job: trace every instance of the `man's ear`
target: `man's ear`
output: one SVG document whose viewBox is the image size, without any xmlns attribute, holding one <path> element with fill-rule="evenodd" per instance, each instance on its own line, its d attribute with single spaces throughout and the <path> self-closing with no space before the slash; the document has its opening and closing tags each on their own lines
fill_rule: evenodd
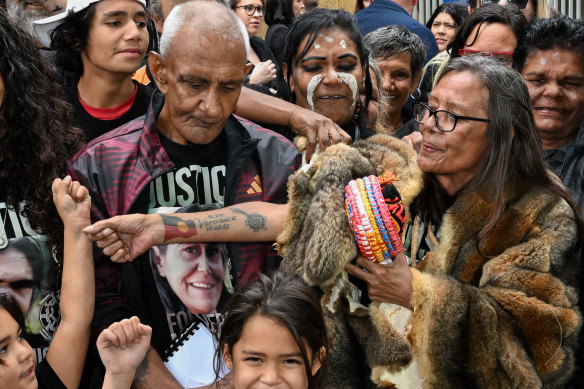
<svg viewBox="0 0 584 389">
<path fill-rule="evenodd" d="M 223 348 L 223 356 L 226 366 L 230 369 L 228 370 L 233 370 L 233 365 L 232 356 L 229 350 L 229 348 L 227 344 L 225 344 Z"/>
<path fill-rule="evenodd" d="M 163 94 L 166 94 L 168 85 L 168 79 L 167 81 L 168 74 L 167 67 L 167 63 L 166 59 L 156 52 L 152 51 L 149 56 L 148 63 L 151 73 L 158 88 Z"/>
<path fill-rule="evenodd" d="M 153 250 L 152 255 L 153 261 L 161 277 L 166 277 L 165 266 L 165 261 L 162 255 L 161 256 L 160 248 L 156 246 L 151 247 Z"/>
<path fill-rule="evenodd" d="M 289 87 L 290 92 L 294 95 L 295 91 L 293 79 L 293 74 L 290 75 L 290 79 L 289 80 L 287 76 L 288 72 L 287 63 L 282 63 L 282 70 L 284 78 L 286 81 Z"/>
</svg>

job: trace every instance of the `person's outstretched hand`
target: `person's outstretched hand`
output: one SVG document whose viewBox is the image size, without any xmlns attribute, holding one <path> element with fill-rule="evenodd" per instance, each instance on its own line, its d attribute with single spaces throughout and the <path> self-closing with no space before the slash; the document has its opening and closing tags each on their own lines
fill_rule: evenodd
<svg viewBox="0 0 584 389">
<path fill-rule="evenodd" d="M 114 323 L 100 333 L 96 343 L 99 354 L 106 369 L 106 374 L 113 376 L 129 376 L 133 379 L 136 370 L 144 358 L 150 346 L 150 342 L 152 331 L 151 327 L 140 323 L 139 317 L 134 317 Z"/>
<path fill-rule="evenodd" d="M 72 180 L 70 176 L 67 176 L 63 179 L 56 178 L 52 185 L 53 201 L 62 220 L 65 226 L 69 227 L 82 229 L 90 224 L 91 199 L 88 190 L 78 182 Z"/>
<path fill-rule="evenodd" d="M 155 245 L 163 243 L 165 231 L 161 216 L 156 214 L 149 215 L 139 214 L 117 216 L 97 222 L 83 230 L 88 236 L 91 241 L 96 242 L 97 246 L 103 249 L 104 254 L 110 256 L 113 262 L 126 262 L 131 261 Z"/>
<path fill-rule="evenodd" d="M 318 144 L 321 151 L 334 144 L 341 143 L 350 144 L 352 141 L 351 137 L 330 119 L 324 116 L 310 110 L 298 107 L 292 114 L 289 119 L 289 126 L 295 134 L 306 136 L 308 143 L 306 153 L 307 160 L 310 160 Z"/>
<path fill-rule="evenodd" d="M 361 255 L 356 258 L 356 265 L 350 263 L 345 266 L 345 270 L 350 274 L 366 282 L 368 286 L 368 290 L 369 296 L 372 301 L 393 303 L 414 311 L 411 303 L 412 293 L 412 275 L 404 253 L 402 251 L 396 255 L 392 263 L 386 265 L 371 262 Z"/>
</svg>

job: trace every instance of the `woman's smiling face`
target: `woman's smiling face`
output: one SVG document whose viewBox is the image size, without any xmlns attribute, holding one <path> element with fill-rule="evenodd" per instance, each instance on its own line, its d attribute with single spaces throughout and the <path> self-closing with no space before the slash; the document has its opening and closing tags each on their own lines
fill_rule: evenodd
<svg viewBox="0 0 584 389">
<path fill-rule="evenodd" d="M 296 51 L 293 68 L 288 82 L 292 93 L 296 95 L 296 104 L 304 108 L 310 109 L 329 118 L 339 125 L 343 125 L 349 122 L 353 113 L 360 92 L 364 87 L 365 72 L 355 43 L 347 33 L 337 28 L 321 30 L 313 44 L 302 59 L 297 57 L 304 49 L 308 40 L 308 35 L 303 39 Z"/>
</svg>

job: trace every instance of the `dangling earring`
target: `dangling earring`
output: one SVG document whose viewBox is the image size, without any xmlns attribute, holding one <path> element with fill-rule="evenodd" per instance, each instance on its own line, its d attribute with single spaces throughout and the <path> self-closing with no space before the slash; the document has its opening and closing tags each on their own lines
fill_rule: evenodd
<svg viewBox="0 0 584 389">
<path fill-rule="evenodd" d="M 418 88 L 417 87 L 413 94 L 410 94 L 410 97 L 415 100 L 418 100 L 422 95 L 421 90 Z"/>
<path fill-rule="evenodd" d="M 351 120 L 359 121 L 360 114 L 361 110 L 361 103 L 360 99 L 357 99 L 354 112 L 351 118 L 353 119 Z"/>
</svg>

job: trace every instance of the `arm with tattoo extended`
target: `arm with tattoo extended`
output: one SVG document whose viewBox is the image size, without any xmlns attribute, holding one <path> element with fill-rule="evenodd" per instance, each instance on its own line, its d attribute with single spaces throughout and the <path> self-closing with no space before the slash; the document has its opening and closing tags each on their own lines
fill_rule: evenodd
<svg viewBox="0 0 584 389">
<path fill-rule="evenodd" d="M 119 216 L 97 222 L 84 230 L 89 236 L 114 262 L 126 262 L 134 259 L 154 245 L 172 243 L 248 242 L 273 242 L 283 229 L 284 216 L 287 210 L 287 204 L 276 204 L 261 202 L 250 202 L 235 205 L 225 208 L 195 213 L 173 214 L 154 214 L 150 215 L 136 214 Z"/>
</svg>

